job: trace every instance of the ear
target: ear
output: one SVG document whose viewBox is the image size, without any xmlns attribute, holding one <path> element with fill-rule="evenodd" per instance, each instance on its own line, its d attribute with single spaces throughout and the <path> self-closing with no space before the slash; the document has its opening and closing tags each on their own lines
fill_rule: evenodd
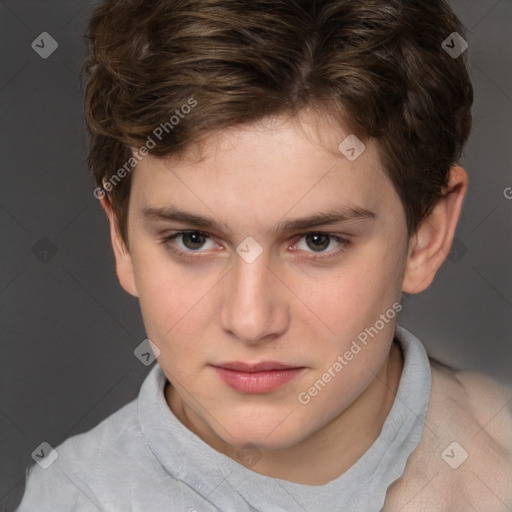
<svg viewBox="0 0 512 512">
<path fill-rule="evenodd" d="M 431 213 L 420 225 L 417 231 L 410 239 L 409 250 L 402 287 L 402 291 L 408 293 L 418 293 L 425 290 L 432 282 L 437 271 L 445 260 L 451 249 L 453 239 L 467 189 L 468 181 L 467 173 L 462 167 L 454 166 L 450 169 L 448 184 L 443 192 L 443 196 L 438 200 Z"/>
<path fill-rule="evenodd" d="M 134 274 L 132 259 L 129 250 L 121 236 L 117 219 L 113 211 L 110 203 L 107 197 L 103 196 L 100 200 L 102 206 L 109 220 L 111 240 L 115 258 L 116 270 L 119 281 L 124 290 L 133 296 L 138 297 Z"/>
</svg>

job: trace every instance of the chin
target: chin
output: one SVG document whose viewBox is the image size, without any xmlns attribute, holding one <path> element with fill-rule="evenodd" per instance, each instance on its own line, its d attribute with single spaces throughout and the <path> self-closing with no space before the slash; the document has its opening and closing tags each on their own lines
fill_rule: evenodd
<svg viewBox="0 0 512 512">
<path fill-rule="evenodd" d="M 278 421 L 274 421 L 267 423 L 273 425 L 263 429 L 261 424 L 254 425 L 254 428 L 247 427 L 241 429 L 239 424 L 234 424 L 228 431 L 235 432 L 235 436 L 229 437 L 224 437 L 224 441 L 238 450 L 250 449 L 269 450 L 275 450 L 284 449 L 295 445 L 303 440 L 308 434 L 303 425 L 290 425 L 286 429 L 282 418 Z"/>
</svg>

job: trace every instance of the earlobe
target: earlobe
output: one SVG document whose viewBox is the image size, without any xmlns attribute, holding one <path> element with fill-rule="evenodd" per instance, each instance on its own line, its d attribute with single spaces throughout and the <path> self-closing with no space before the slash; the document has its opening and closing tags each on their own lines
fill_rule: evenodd
<svg viewBox="0 0 512 512">
<path fill-rule="evenodd" d="M 438 270 L 450 252 L 453 239 L 467 189 L 468 181 L 467 173 L 462 167 L 454 166 L 450 169 L 448 184 L 443 192 L 443 196 L 438 200 L 431 213 L 420 225 L 416 233 L 411 237 L 402 288 L 403 293 L 418 293 L 425 290 L 432 282 Z"/>
<path fill-rule="evenodd" d="M 108 199 L 104 196 L 100 201 L 109 221 L 111 242 L 113 248 L 117 275 L 120 283 L 124 290 L 133 296 L 138 297 L 134 274 L 133 264 L 131 255 L 120 233 L 118 222 Z"/>
</svg>

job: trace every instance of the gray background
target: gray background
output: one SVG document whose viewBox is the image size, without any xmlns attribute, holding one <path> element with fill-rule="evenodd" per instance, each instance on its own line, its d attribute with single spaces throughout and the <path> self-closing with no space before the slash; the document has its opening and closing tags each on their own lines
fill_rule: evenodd
<svg viewBox="0 0 512 512">
<path fill-rule="evenodd" d="M 0 0 L 0 81 L 1 157 L 0 222 L 1 228 L 0 303 L 2 331 L 0 369 L 0 512 L 14 509 L 23 491 L 26 467 L 32 462 L 31 453 L 43 440 L 55 447 L 68 437 L 87 430 L 134 398 L 148 370 L 132 353 L 145 337 L 137 301 L 121 290 L 115 274 L 106 221 L 95 197 L 86 164 L 86 139 L 79 72 L 86 51 L 82 37 L 91 8 L 90 0 Z M 470 184 L 453 250 L 428 291 L 405 299 L 399 323 L 421 338 L 430 354 L 451 365 L 482 371 L 509 382 L 512 359 L 512 236 L 512 201 L 504 197 L 504 190 L 512 185 L 512 2 L 508 0 L 458 0 L 451 3 L 468 29 L 470 68 L 475 90 L 474 128 L 462 162 L 469 174 Z M 47 60 L 40 57 L 30 45 L 42 31 L 50 33 L 60 46 Z"/>
</svg>

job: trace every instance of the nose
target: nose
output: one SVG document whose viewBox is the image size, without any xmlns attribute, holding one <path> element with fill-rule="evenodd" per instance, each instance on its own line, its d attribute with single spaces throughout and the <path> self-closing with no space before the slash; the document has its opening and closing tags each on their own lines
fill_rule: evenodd
<svg viewBox="0 0 512 512">
<path fill-rule="evenodd" d="M 221 312 L 221 319 L 222 327 L 230 334 L 246 344 L 254 344 L 272 341 L 278 338 L 288 329 L 289 321 L 289 310 L 286 300 L 286 291 L 284 286 L 269 266 L 268 259 L 264 253 L 251 263 L 248 263 L 241 258 L 237 258 L 234 269 L 226 277 L 224 296 Z"/>
</svg>

